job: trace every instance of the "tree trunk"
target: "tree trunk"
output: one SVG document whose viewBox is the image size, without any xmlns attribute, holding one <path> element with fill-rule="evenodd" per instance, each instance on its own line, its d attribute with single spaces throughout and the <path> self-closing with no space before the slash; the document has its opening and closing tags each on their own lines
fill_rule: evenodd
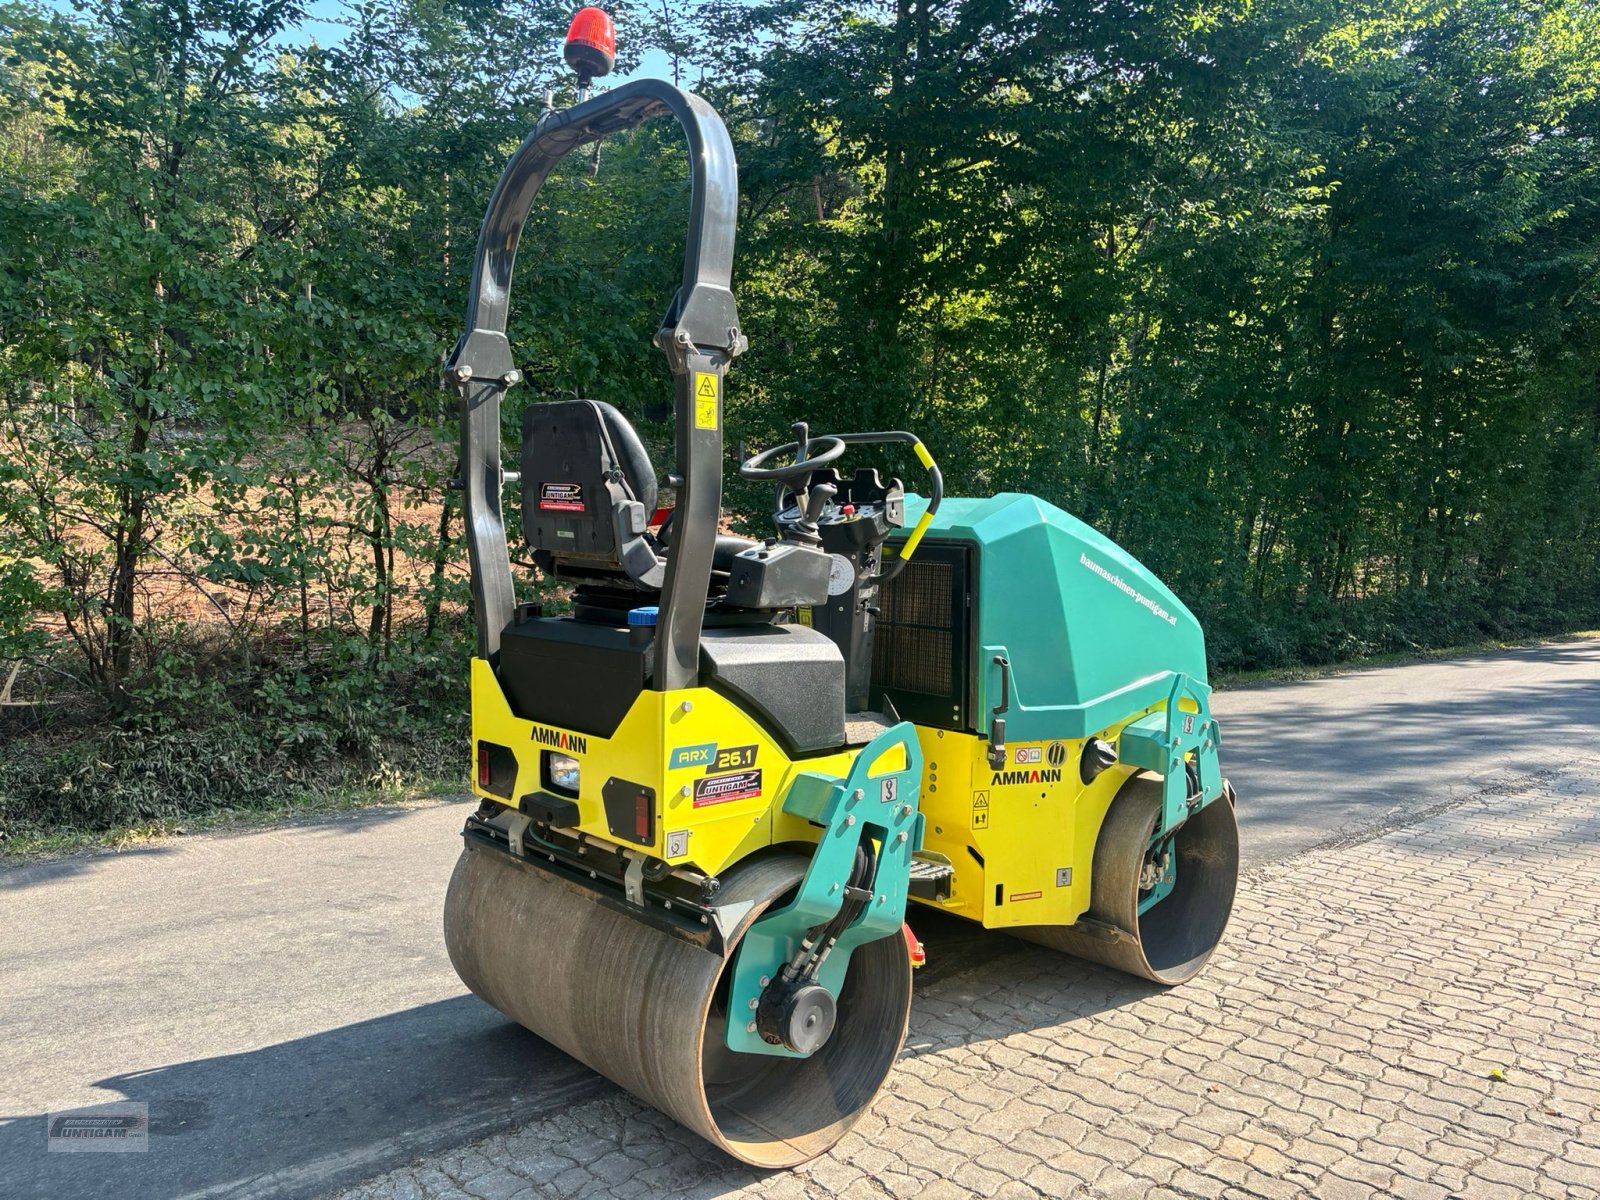
<svg viewBox="0 0 1600 1200">
<path fill-rule="evenodd" d="M 136 585 L 139 567 L 144 556 L 148 499 L 144 488 L 139 482 L 125 482 L 118 487 L 118 512 L 107 624 L 109 672 L 107 682 L 113 692 L 120 692 L 130 672 L 135 622 Z M 151 416 L 148 400 L 135 405 L 127 454 L 130 462 L 147 452 L 150 438 Z"/>
<path fill-rule="evenodd" d="M 431 637 L 435 631 L 441 610 L 444 578 L 449 559 L 449 552 L 451 544 L 450 532 L 454 492 L 446 490 L 443 498 L 430 571 L 429 593 L 426 607 L 425 636 Z"/>
<path fill-rule="evenodd" d="M 375 599 L 368 626 L 368 641 L 387 650 L 383 643 L 388 625 L 391 604 L 390 545 L 392 538 L 387 482 L 388 448 L 383 430 L 376 429 L 374 459 L 368 481 L 374 508 L 368 535 L 374 569 Z"/>
</svg>

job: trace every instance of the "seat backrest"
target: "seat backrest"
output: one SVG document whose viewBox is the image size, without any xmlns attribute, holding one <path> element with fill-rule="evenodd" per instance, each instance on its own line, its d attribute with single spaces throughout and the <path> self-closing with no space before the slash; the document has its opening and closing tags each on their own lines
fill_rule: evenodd
<svg viewBox="0 0 1600 1200">
<path fill-rule="evenodd" d="M 636 431 L 617 409 L 601 401 L 577 400 L 533 404 L 524 413 L 521 459 L 523 537 L 543 569 L 556 574 L 584 576 L 623 576 L 643 588 L 660 588 L 665 565 L 644 534 L 658 498 L 653 466 Z"/>
</svg>

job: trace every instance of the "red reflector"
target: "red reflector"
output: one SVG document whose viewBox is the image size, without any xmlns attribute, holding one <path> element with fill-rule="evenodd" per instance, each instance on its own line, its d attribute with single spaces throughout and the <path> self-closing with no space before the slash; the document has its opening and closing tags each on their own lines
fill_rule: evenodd
<svg viewBox="0 0 1600 1200">
<path fill-rule="evenodd" d="M 651 838 L 651 797 L 644 793 L 638 793 L 636 797 L 636 838 L 642 841 Z"/>
<path fill-rule="evenodd" d="M 902 933 L 907 945 L 911 965 L 915 968 L 924 965 L 926 961 L 926 953 L 924 945 L 917 939 L 908 923 L 902 925 Z"/>
<path fill-rule="evenodd" d="M 477 758 L 477 767 L 478 787 L 487 790 L 490 783 L 490 757 L 486 747 L 480 745 Z"/>
</svg>

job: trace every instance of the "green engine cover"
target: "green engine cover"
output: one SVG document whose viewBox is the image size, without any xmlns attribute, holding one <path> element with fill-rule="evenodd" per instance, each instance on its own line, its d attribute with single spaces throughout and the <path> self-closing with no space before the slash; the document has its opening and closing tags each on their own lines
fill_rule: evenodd
<svg viewBox="0 0 1600 1200">
<path fill-rule="evenodd" d="M 1181 601 L 1132 556 L 1088 525 L 1044 500 L 1021 493 L 1002 493 L 989 498 L 945 498 L 926 537 L 972 543 L 975 548 L 975 663 L 980 721 L 1002 700 L 1002 671 L 994 659 L 1007 659 L 1011 677 L 1006 737 L 1012 741 L 1087 737 L 1138 710 L 1166 701 L 1177 673 L 1204 688 L 1206 677 L 1204 639 L 1198 621 Z M 907 522 L 913 525 L 927 507 L 924 497 L 906 496 Z"/>
</svg>

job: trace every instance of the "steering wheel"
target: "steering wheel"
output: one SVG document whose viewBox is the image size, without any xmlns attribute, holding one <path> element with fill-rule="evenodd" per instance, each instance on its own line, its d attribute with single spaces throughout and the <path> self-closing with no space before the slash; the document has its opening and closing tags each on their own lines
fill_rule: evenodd
<svg viewBox="0 0 1600 1200">
<path fill-rule="evenodd" d="M 768 450 L 745 461 L 738 467 L 741 478 L 755 481 L 800 482 L 818 468 L 832 463 L 842 456 L 847 446 L 840 437 L 824 436 L 810 439 L 805 422 L 798 422 L 793 427 L 797 440 Z M 780 466 L 769 466 L 769 461 L 786 454 L 796 455 L 796 461 Z M 813 453 L 813 447 L 824 446 L 819 452 Z"/>
</svg>

